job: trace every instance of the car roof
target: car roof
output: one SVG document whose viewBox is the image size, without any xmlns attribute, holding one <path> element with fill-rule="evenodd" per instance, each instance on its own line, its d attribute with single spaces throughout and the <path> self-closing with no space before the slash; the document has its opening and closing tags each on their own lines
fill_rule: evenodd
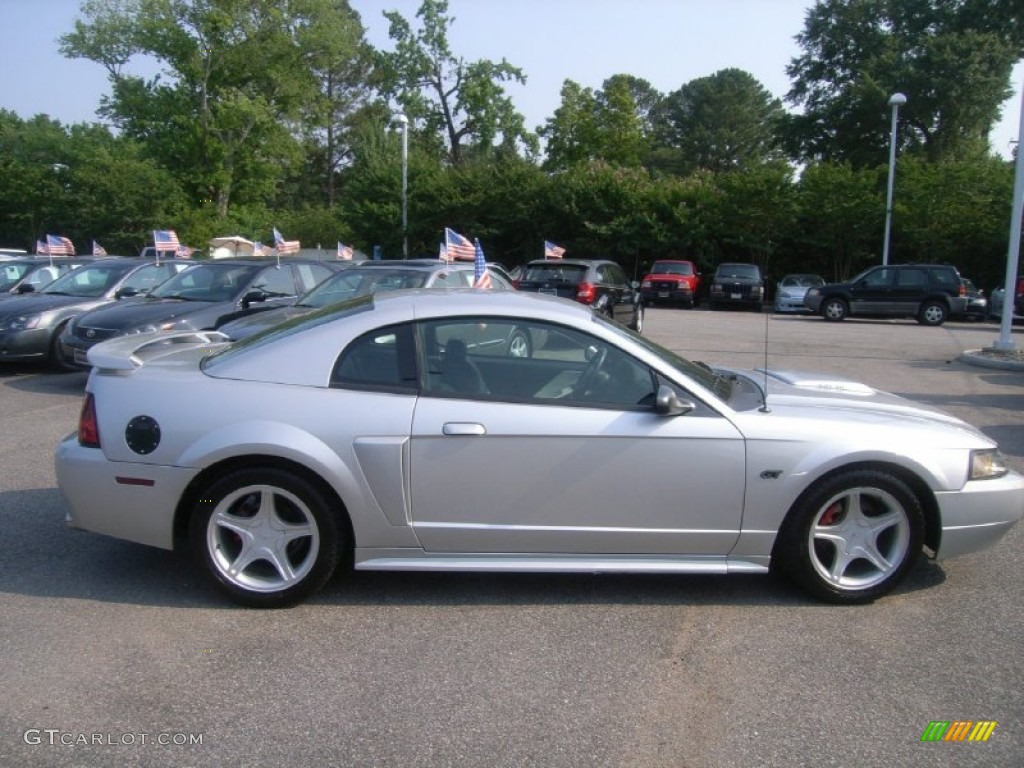
<svg viewBox="0 0 1024 768">
<path fill-rule="evenodd" d="M 597 264 L 616 264 L 618 263 L 608 259 L 592 258 L 574 258 L 572 259 L 543 259 L 533 260 L 527 263 L 527 266 L 559 264 L 578 266 L 589 266 Z"/>
</svg>

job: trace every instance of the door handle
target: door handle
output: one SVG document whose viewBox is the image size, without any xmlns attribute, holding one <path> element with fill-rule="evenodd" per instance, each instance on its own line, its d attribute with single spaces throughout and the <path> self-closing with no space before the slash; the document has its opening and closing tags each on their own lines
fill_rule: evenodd
<svg viewBox="0 0 1024 768">
<path fill-rule="evenodd" d="M 443 434 L 449 436 L 482 436 L 486 434 L 486 430 L 484 425 L 478 423 L 458 422 L 448 422 L 443 425 L 442 430 Z"/>
</svg>

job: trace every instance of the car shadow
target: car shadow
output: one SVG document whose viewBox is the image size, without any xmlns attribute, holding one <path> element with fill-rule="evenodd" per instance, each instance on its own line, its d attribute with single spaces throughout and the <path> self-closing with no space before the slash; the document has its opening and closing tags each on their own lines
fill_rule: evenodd
<svg viewBox="0 0 1024 768">
<path fill-rule="evenodd" d="M 0 531 L 7 542 L 0 572 L 0 593 L 38 597 L 166 607 L 244 610 L 219 594 L 187 552 L 172 552 L 68 528 L 64 520 L 67 505 L 57 488 L 0 492 Z M 356 571 L 343 566 L 326 587 L 305 602 L 310 605 L 397 606 L 562 605 L 663 605 L 667 606 L 742 605 L 828 608 L 776 575 L 681 575 L 385 572 Z M 935 586 L 946 578 L 940 566 L 924 561 L 893 595 L 904 595 Z"/>
<path fill-rule="evenodd" d="M 41 364 L 29 366 L 0 366 L 0 385 L 20 391 L 39 394 L 64 395 L 82 398 L 89 373 L 85 371 L 59 372 Z"/>
</svg>

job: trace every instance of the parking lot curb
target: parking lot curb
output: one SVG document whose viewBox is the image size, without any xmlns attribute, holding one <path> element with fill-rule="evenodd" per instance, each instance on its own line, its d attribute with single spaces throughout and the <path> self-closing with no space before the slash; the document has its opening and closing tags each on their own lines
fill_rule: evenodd
<svg viewBox="0 0 1024 768">
<path fill-rule="evenodd" d="M 980 367 L 1016 371 L 1024 371 L 1024 351 L 1018 350 L 998 350 L 991 348 L 968 350 L 962 353 L 957 359 L 962 362 Z"/>
</svg>

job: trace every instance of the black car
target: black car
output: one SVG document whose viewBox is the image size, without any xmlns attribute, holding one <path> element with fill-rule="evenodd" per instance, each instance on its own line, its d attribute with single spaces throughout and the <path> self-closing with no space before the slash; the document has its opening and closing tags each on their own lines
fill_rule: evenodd
<svg viewBox="0 0 1024 768">
<path fill-rule="evenodd" d="M 762 311 L 765 298 L 765 280 L 758 265 L 750 263 L 736 263 L 726 262 L 718 265 L 711 282 L 709 294 L 709 306 L 713 311 L 728 306 L 738 306 L 752 309 L 758 312 Z"/>
<path fill-rule="evenodd" d="M 805 296 L 805 304 L 812 312 L 821 314 L 828 321 L 839 321 L 851 316 L 914 317 L 921 325 L 940 326 L 951 316 L 960 316 L 966 313 L 968 301 L 967 290 L 956 268 L 950 265 L 924 264 L 877 265 L 865 270 L 848 282 L 828 284 L 810 289 Z"/>
<path fill-rule="evenodd" d="M 66 369 L 59 351 L 58 339 L 68 323 L 82 313 L 129 296 L 136 296 L 150 290 L 194 262 L 169 260 L 158 263 L 129 258 L 99 259 L 74 269 L 50 283 L 42 291 L 20 294 L 0 303 L 0 361 L 45 360 Z"/>
<path fill-rule="evenodd" d="M 340 262 L 349 266 L 318 285 L 292 304 L 241 318 L 225 324 L 217 329 L 233 340 L 240 340 L 281 322 L 354 297 L 391 290 L 421 288 L 466 288 L 474 285 L 475 267 L 472 262 L 448 263 L 434 259 L 415 259 L 411 260 L 367 261 L 356 264 Z M 492 289 L 497 290 L 512 290 L 511 284 L 492 269 L 491 273 Z"/>
<path fill-rule="evenodd" d="M 643 332 L 644 308 L 639 283 L 629 281 L 623 269 L 614 261 L 594 259 L 550 259 L 527 262 L 514 284 L 518 290 L 554 295 L 592 306 L 597 311 L 638 332 Z"/>
<path fill-rule="evenodd" d="M 68 325 L 59 340 L 60 353 L 66 365 L 88 368 L 87 353 L 89 348 L 100 341 L 125 334 L 155 331 L 216 329 L 228 322 L 251 313 L 268 310 L 294 302 L 298 296 L 333 274 L 333 262 L 292 259 L 278 262 L 272 259 L 227 259 L 195 263 L 145 296 L 83 314 Z"/>
<path fill-rule="evenodd" d="M 0 261 L 0 301 L 21 294 L 40 291 L 54 280 L 70 271 L 94 260 L 92 257 L 27 257 Z"/>
</svg>

